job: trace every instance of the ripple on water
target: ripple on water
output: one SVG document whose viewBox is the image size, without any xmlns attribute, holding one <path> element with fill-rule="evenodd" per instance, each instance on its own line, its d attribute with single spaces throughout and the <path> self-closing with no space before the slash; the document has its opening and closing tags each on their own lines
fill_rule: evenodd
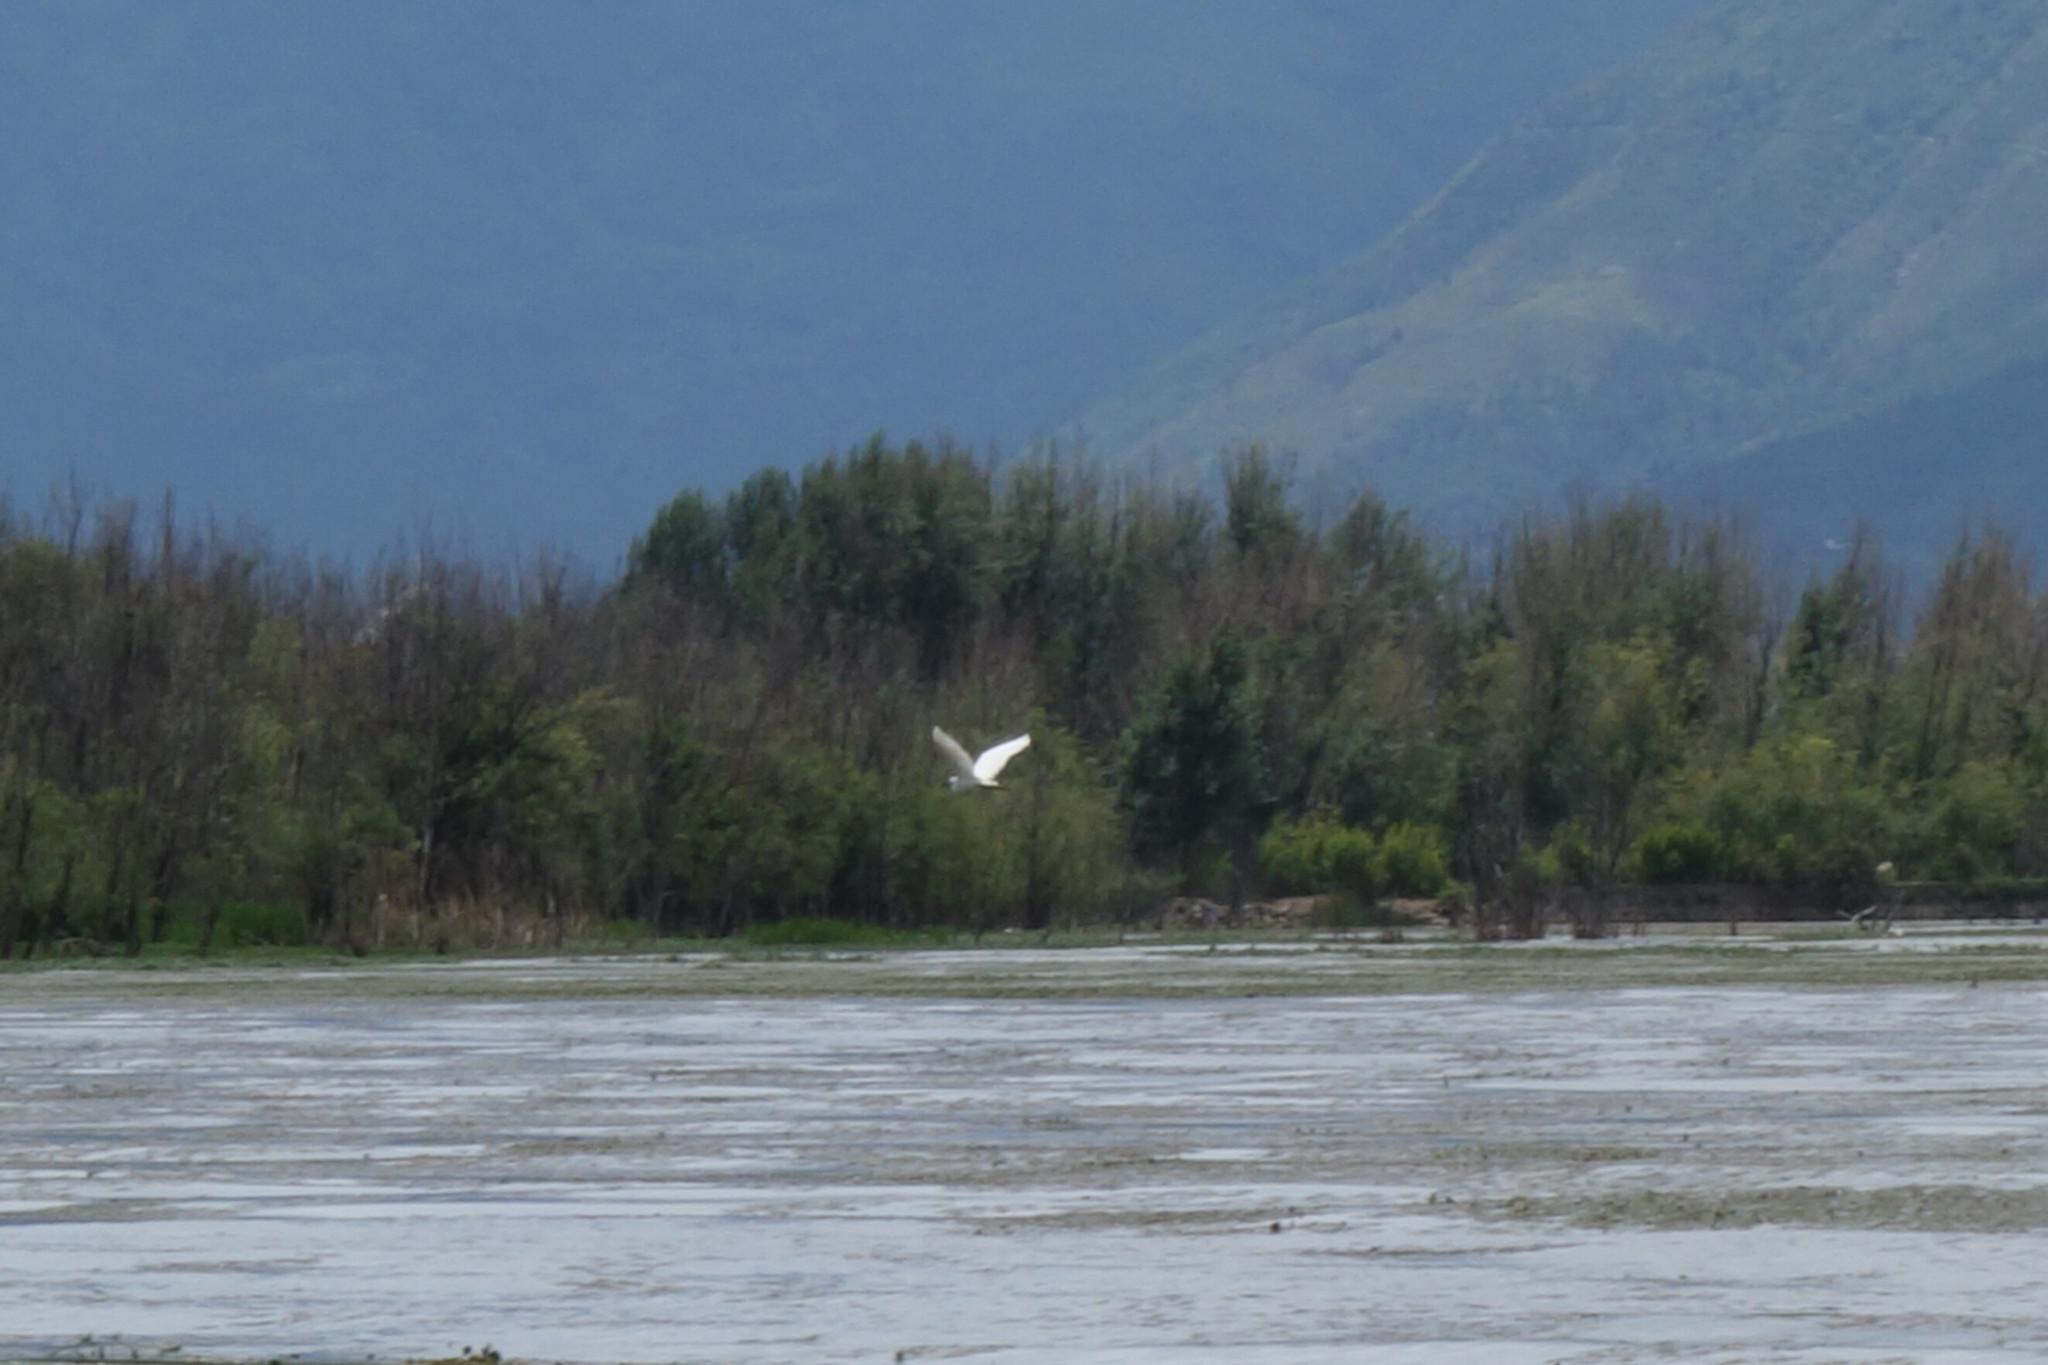
<svg viewBox="0 0 2048 1365">
<path fill-rule="evenodd" d="M 112 1333 L 141 1351 L 444 1355 L 485 1341 L 518 1356 L 581 1361 L 973 1358 L 994 1361 L 1324 1361 L 2037 1359 L 2048 1339 L 2048 1215 L 2020 1217 L 2048 1185 L 2048 1000 L 2038 988 L 1622 989 L 1522 995 L 1116 1001 L 664 997 L 603 989 L 696 965 L 577 962 L 466 967 L 468 981 L 594 983 L 592 991 L 510 1001 L 438 992 L 352 995 L 324 973 L 311 1000 L 204 980 L 136 1002 L 115 973 L 14 978 L 0 1008 L 8 1112 L 0 1147 L 0 1341 L 16 1355 Z M 1128 970 L 1195 959 L 1177 950 L 1130 949 L 1098 962 L 1067 952 L 1034 956 L 1033 972 Z M 916 972 L 982 971 L 984 956 L 929 954 Z"/>
</svg>

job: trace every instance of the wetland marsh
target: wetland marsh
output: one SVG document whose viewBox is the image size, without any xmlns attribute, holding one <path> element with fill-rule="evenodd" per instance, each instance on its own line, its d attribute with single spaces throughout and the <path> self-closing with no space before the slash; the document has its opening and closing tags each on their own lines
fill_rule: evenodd
<svg viewBox="0 0 2048 1365">
<path fill-rule="evenodd" d="M 493 1347 L 508 1358 L 580 1361 L 1716 1361 L 2032 1361 L 2048 1350 L 2048 943 L 2032 930 L 1942 930 L 1891 939 L 1650 940 L 1589 945 L 1287 944 L 594 959 L 11 973 L 0 985 L 0 1357 L 407 1358 Z"/>
</svg>

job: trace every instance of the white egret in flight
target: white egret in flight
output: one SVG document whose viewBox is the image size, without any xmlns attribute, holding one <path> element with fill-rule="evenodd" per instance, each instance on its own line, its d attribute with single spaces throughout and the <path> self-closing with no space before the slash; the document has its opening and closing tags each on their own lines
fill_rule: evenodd
<svg viewBox="0 0 2048 1365">
<path fill-rule="evenodd" d="M 1009 760 L 1030 745 L 1030 735 L 1021 735 L 990 747 L 972 759 L 962 745 L 936 724 L 932 730 L 932 739 L 941 754 L 956 771 L 946 779 L 949 790 L 958 793 L 983 788 L 997 788 L 1000 784 L 995 780 Z"/>
</svg>

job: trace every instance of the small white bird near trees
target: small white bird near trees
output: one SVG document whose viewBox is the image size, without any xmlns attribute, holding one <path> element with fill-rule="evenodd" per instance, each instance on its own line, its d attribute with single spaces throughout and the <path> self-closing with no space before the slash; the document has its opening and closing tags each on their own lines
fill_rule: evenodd
<svg viewBox="0 0 2048 1365">
<path fill-rule="evenodd" d="M 947 779 L 948 788 L 956 793 L 1001 786 L 996 779 L 1007 763 L 1017 754 L 1029 747 L 1031 740 L 1028 734 L 1018 736 L 990 747 L 972 758 L 961 744 L 936 724 L 931 731 L 934 744 L 955 771 Z"/>
</svg>

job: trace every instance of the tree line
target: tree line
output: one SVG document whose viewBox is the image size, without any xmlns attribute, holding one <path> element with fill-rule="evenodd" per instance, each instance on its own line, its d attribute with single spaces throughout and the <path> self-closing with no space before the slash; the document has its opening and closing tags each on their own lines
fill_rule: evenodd
<svg viewBox="0 0 2048 1365">
<path fill-rule="evenodd" d="M 998 468 L 959 446 L 875 441 L 794 474 L 767 468 L 722 498 L 689 489 L 656 512 L 613 583 L 544 555 L 507 569 L 429 546 L 366 569 L 320 563 L 125 503 L 0 516 L 0 957 L 74 941 L 136 951 L 147 941 L 556 942 L 621 922 L 659 933 L 721 935 L 796 916 L 973 930 L 1135 919 L 1170 895 L 1460 896 L 1484 932 L 1530 934 L 1564 892 L 1590 928 L 1636 883 L 1750 882 L 1831 907 L 1869 898 L 1884 863 L 1904 876 L 1964 880 L 2048 874 L 2048 615 L 2013 544 L 1995 531 L 1963 537 L 1915 611 L 1872 538 L 1857 536 L 1828 576 L 1782 585 L 1728 522 L 1685 520 L 1650 499 L 1589 502 L 1508 528 L 1484 555 L 1437 543 L 1376 497 L 1307 509 L 1257 448 L 1226 459 L 1216 490 L 1118 478 L 1052 454 Z M 974 747 L 1028 727 L 1035 741 L 994 794 L 952 796 L 926 736 L 936 721 Z"/>
</svg>

